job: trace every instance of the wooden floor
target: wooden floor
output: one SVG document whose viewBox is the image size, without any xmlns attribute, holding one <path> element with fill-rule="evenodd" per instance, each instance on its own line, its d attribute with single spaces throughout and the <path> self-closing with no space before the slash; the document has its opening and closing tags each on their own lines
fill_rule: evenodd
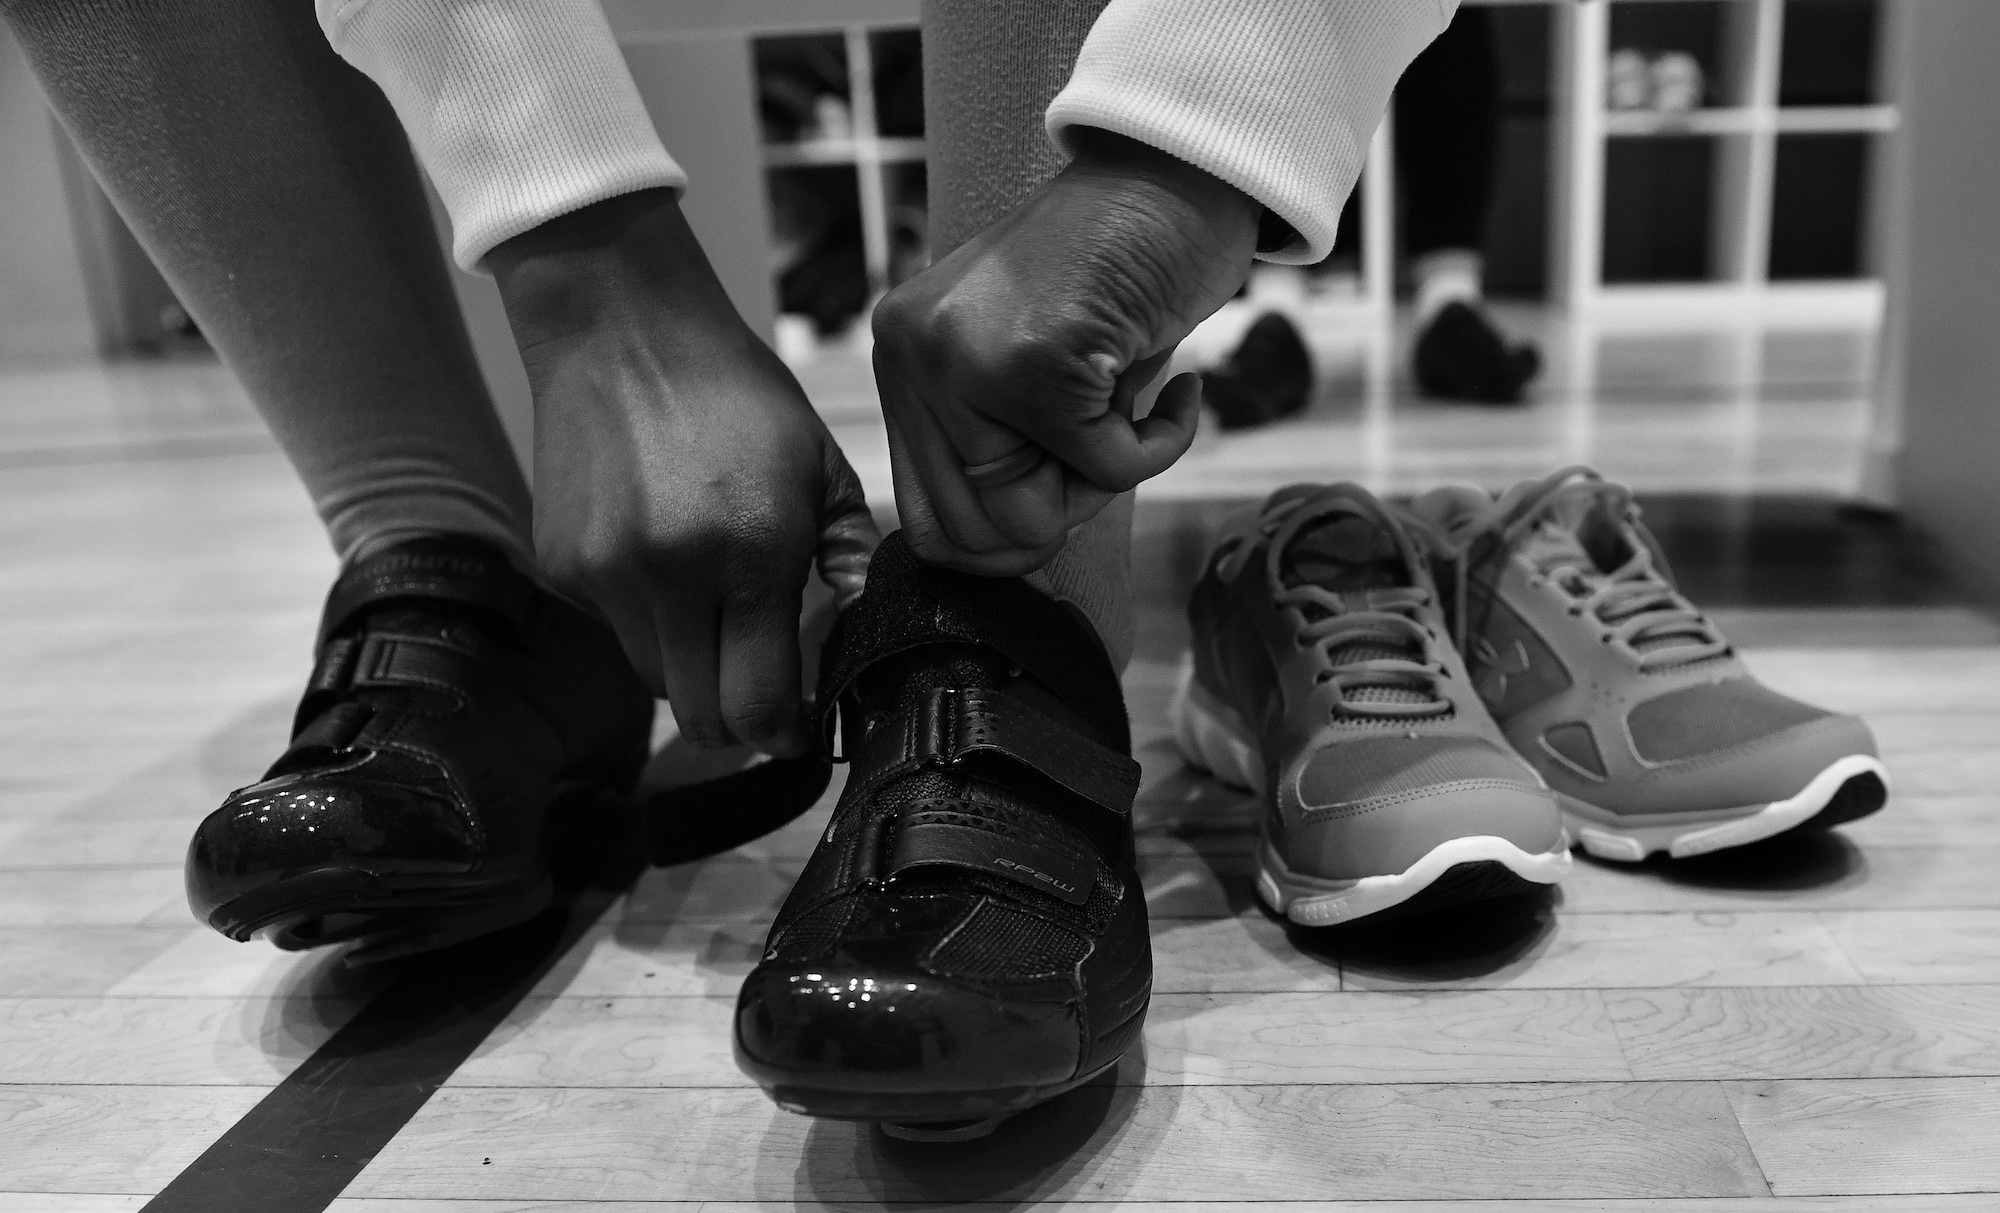
<svg viewBox="0 0 2000 1213">
<path fill-rule="evenodd" d="M 1551 902 L 1427 931 L 1286 929 L 1256 907 L 1251 886 L 1255 807 L 1181 769 L 1163 735 L 1168 676 L 1183 639 L 1177 604 L 1217 504 L 1191 491 L 1142 509 L 1137 569 L 1142 595 L 1141 653 L 1127 679 L 1146 774 L 1137 812 L 1159 976 L 1144 1046 L 1115 1075 L 961 1147 L 918 1146 L 778 1111 L 733 1068 L 727 1037 L 734 990 L 824 820 L 824 808 L 739 852 L 646 874 L 534 986 L 332 1204 L 345 1213 L 913 1206 L 1394 1209 L 1526 1208 L 1723 1210 L 2000 1209 L 2000 629 L 1960 604 L 1900 530 L 1841 514 L 1789 472 L 1759 482 L 1751 459 L 1747 498 L 1659 496 L 1652 506 L 1686 575 L 1778 688 L 1870 718 L 1896 781 L 1888 809 L 1843 831 L 1684 863 L 1623 868 L 1583 861 Z M 280 749 L 331 562 L 302 496 L 221 372 L 201 364 L 0 374 L 0 1213 L 138 1210 L 383 990 L 384 978 L 348 975 L 337 959 L 234 944 L 190 922 L 180 891 L 180 857 L 192 824 Z M 1683 416 L 1688 449 L 1747 440 L 1707 433 L 1715 384 L 1689 383 Z M 1713 490 L 1710 467 L 1689 467 L 1685 485 L 1660 470 L 1651 487 Z M 1454 428 L 1408 405 L 1409 431 Z M 1464 440 L 1436 458 L 1469 462 Z"/>
</svg>

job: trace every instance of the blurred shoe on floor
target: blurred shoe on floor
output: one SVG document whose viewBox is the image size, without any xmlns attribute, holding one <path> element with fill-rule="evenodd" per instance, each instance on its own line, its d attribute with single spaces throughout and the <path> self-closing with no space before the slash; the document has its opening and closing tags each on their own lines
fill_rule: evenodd
<svg viewBox="0 0 2000 1213">
<path fill-rule="evenodd" d="M 1499 330 L 1484 307 L 1484 257 L 1475 249 L 1446 247 L 1425 252 L 1411 259 L 1411 271 L 1415 286 L 1413 308 L 1417 329 L 1412 351 L 1412 372 L 1420 392 L 1431 397 L 1496 404 L 1519 404 L 1523 388 L 1540 372 L 1540 354 L 1532 344 L 1512 341 Z"/>
<path fill-rule="evenodd" d="M 1212 410 L 1223 431 L 1253 428 L 1303 411 L 1310 401 L 1314 379 L 1310 355 L 1295 324 L 1281 313 L 1271 312 L 1260 317 L 1221 364 L 1201 373 L 1203 401 Z"/>
<path fill-rule="evenodd" d="M 1497 404 L 1516 404 L 1522 400 L 1522 389 L 1540 372 L 1540 354 L 1532 344 L 1508 341 L 1483 310 L 1466 301 L 1447 302 L 1421 327 L 1413 348 L 1412 367 L 1417 386 L 1425 396 Z"/>
<path fill-rule="evenodd" d="M 1389 509 L 1357 485 L 1288 487 L 1226 526 L 1190 599 L 1192 648 L 1170 708 L 1177 746 L 1189 763 L 1265 798 L 1257 889 L 1266 903 L 1295 922 L 1318 927 L 1387 913 L 1428 911 L 1557 882 L 1571 864 L 1558 808 L 1537 774 L 1514 754 L 1480 700 L 1450 639 L 1424 554 Z"/>
<path fill-rule="evenodd" d="M 1789 698 L 1758 683 L 1714 624 L 1676 589 L 1656 542 L 1640 521 L 1629 491 L 1586 468 L 1570 468 L 1509 490 L 1497 502 L 1478 488 L 1439 488 L 1416 499 L 1410 511 L 1440 534 L 1437 579 L 1451 597 L 1452 626 L 1482 697 L 1516 749 L 1555 789 L 1574 837 L 1594 857 L 1635 862 L 1659 851 L 1680 858 L 1743 845 L 1804 825 L 1831 826 L 1875 812 L 1886 801 L 1886 774 L 1866 723 Z"/>
</svg>

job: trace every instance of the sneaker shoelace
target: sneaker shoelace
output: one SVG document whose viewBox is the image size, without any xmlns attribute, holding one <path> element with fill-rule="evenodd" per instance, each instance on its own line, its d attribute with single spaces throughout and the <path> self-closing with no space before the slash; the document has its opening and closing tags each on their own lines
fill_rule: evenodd
<svg viewBox="0 0 2000 1213">
<path fill-rule="evenodd" d="M 1658 572 L 1651 546 L 1638 540 L 1636 511 L 1627 488 L 1603 480 L 1587 468 L 1566 468 L 1543 481 L 1515 502 L 1499 502 L 1494 513 L 1512 517 L 1500 531 L 1498 551 L 1505 552 L 1524 547 L 1538 574 L 1570 595 L 1570 615 L 1593 618 L 1603 627 L 1606 643 L 1620 643 L 1636 654 L 1642 672 L 1689 665 L 1727 654 L 1731 648 L 1712 623 Z M 1622 523 L 1631 557 L 1609 572 L 1600 568 L 1571 530 L 1557 521 L 1572 502 L 1579 506 L 1577 517 L 1599 507 Z M 1459 552 L 1458 593 L 1463 596 L 1471 544 Z M 1458 618 L 1461 634 L 1466 626 L 1462 600 Z"/>
<path fill-rule="evenodd" d="M 1449 715 L 1454 708 L 1442 689 L 1447 672 L 1430 650 L 1437 638 L 1419 616 L 1432 603 L 1431 591 L 1419 586 L 1376 586 L 1339 592 L 1285 572 L 1287 551 L 1317 528 L 1350 516 L 1382 529 L 1394 539 L 1399 557 L 1407 557 L 1391 523 L 1364 501 L 1342 493 L 1323 493 L 1274 503 L 1261 520 L 1262 535 L 1270 540 L 1266 564 L 1276 603 L 1296 609 L 1304 621 L 1294 637 L 1301 646 L 1318 649 L 1328 665 L 1316 679 L 1335 688 L 1338 701 L 1335 714 L 1367 722 L 1389 722 Z"/>
</svg>

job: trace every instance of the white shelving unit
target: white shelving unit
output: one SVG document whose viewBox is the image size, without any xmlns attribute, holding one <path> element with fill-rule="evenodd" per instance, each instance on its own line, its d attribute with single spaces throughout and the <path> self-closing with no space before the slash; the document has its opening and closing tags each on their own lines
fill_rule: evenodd
<svg viewBox="0 0 2000 1213">
<path fill-rule="evenodd" d="M 875 110 L 875 82 L 871 33 L 915 27 L 899 24 L 850 24 L 839 27 L 845 49 L 849 86 L 846 98 L 852 127 L 850 137 L 767 143 L 760 150 L 765 169 L 852 165 L 856 172 L 866 265 L 872 295 L 888 289 L 890 268 L 890 218 L 883 169 L 891 164 L 922 163 L 927 155 L 924 139 L 881 136 Z M 1394 175 L 1388 118 L 1372 141 L 1360 187 L 1364 234 L 1361 255 L 1361 289 L 1350 307 L 1386 321 L 1393 311 L 1394 269 Z"/>
<path fill-rule="evenodd" d="M 926 153 L 923 139 L 881 136 L 875 106 L 876 91 L 873 52 L 870 35 L 879 30 L 911 27 L 890 25 L 849 24 L 838 29 L 844 44 L 849 86 L 847 101 L 851 125 L 851 136 L 764 145 L 762 153 L 766 169 L 852 165 L 856 173 L 865 260 L 871 297 L 888 289 L 890 272 L 890 217 L 883 168 L 894 163 L 923 163 Z"/>
<path fill-rule="evenodd" d="M 1883 287 L 1876 279 L 1773 283 L 1768 277 L 1778 137 L 1793 134 L 1886 134 L 1898 128 L 1895 105 L 1780 106 L 1779 89 L 1786 0 L 1707 0 L 1727 7 L 1722 68 L 1709 83 L 1709 95 L 1728 101 L 1681 114 L 1607 109 L 1606 69 L 1612 46 L 1612 6 L 1646 3 L 1650 0 L 1465 0 L 1490 4 L 1548 3 L 1554 17 L 1550 297 L 1574 319 L 1602 326 L 1708 323 L 1730 316 L 1771 323 L 1872 324 L 1880 319 Z M 1602 280 L 1606 158 L 1610 140 L 1705 136 L 1719 141 L 1712 206 L 1711 280 L 1685 283 L 1607 284 Z M 852 137 L 766 145 L 761 152 L 766 169 L 851 164 L 856 170 L 867 271 L 875 293 L 888 286 L 891 232 L 883 168 L 893 164 L 923 162 L 923 139 L 883 137 L 877 129 L 871 32 L 908 27 L 905 23 L 841 25 L 848 67 Z M 1349 299 L 1323 305 L 1386 325 L 1394 306 L 1394 167 L 1387 118 L 1373 140 L 1359 190 L 1363 230 L 1359 292 Z"/>
<path fill-rule="evenodd" d="M 1608 110 L 1606 68 L 1612 51 L 1612 6 L 1645 0 L 1576 0 L 1555 6 L 1555 175 L 1551 211 L 1551 297 L 1575 319 L 1615 326 L 1708 322 L 1732 316 L 1769 323 L 1879 323 L 1882 307 L 1882 283 L 1873 279 L 1773 283 L 1768 277 L 1778 136 L 1786 133 L 1882 134 L 1897 129 L 1899 113 L 1893 104 L 1799 107 L 1778 104 L 1786 0 L 1710 0 L 1725 6 L 1723 72 L 1710 82 L 1710 93 L 1730 102 L 1681 114 Z M 1693 135 L 1719 140 L 1712 199 L 1712 281 L 1680 284 L 1608 285 L 1603 281 L 1603 235 L 1607 146 L 1610 140 Z"/>
</svg>

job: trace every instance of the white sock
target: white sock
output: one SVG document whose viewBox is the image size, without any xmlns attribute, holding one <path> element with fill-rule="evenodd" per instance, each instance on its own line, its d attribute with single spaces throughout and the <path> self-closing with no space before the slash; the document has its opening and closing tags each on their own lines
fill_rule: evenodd
<svg viewBox="0 0 2000 1213">
<path fill-rule="evenodd" d="M 1418 256 L 1411 265 L 1415 282 L 1415 306 L 1417 322 L 1420 326 L 1428 323 L 1443 308 L 1451 302 L 1463 302 L 1476 306 L 1483 298 L 1483 257 L 1479 252 L 1469 249 L 1441 249 Z"/>
</svg>

